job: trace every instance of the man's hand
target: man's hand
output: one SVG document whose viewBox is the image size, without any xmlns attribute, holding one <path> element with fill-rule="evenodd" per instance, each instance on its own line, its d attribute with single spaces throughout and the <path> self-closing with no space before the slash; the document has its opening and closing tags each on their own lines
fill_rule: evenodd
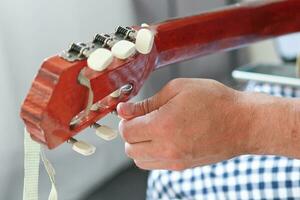
<svg viewBox="0 0 300 200">
<path fill-rule="evenodd" d="M 228 159 L 239 155 L 259 153 L 264 154 L 271 153 L 275 150 L 282 154 L 286 153 L 285 149 L 289 142 L 294 123 L 290 118 L 282 115 L 291 115 L 294 110 L 290 101 L 265 95 L 235 91 L 213 80 L 195 79 L 175 79 L 169 83 L 155 96 L 138 103 L 120 103 L 117 109 L 119 116 L 123 118 L 119 125 L 120 132 L 125 142 L 125 153 L 134 160 L 137 166 L 144 169 L 159 169 L 180 170 L 197 166 L 209 164 Z M 298 133 L 297 138 L 300 141 Z"/>
</svg>

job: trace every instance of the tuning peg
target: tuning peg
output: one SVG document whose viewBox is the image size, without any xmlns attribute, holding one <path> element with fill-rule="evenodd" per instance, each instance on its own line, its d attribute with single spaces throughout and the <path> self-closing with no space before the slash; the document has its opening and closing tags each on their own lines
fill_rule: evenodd
<svg viewBox="0 0 300 200">
<path fill-rule="evenodd" d="M 89 156 L 95 153 L 96 147 L 83 141 L 79 141 L 74 138 L 70 138 L 67 142 L 72 144 L 72 149 L 78 153 L 85 156 Z"/>
<path fill-rule="evenodd" d="M 94 123 L 91 127 L 95 129 L 96 129 L 96 135 L 103 139 L 108 141 L 112 140 L 116 138 L 118 134 L 117 131 L 114 130 L 107 126 L 98 124 L 99 123 Z"/>
<path fill-rule="evenodd" d="M 87 61 L 88 67 L 96 71 L 102 71 L 106 69 L 111 63 L 113 60 L 113 55 L 111 51 L 107 49 L 103 48 L 100 48 L 96 50 L 88 57 Z"/>
<path fill-rule="evenodd" d="M 113 98 L 117 98 L 122 94 L 130 94 L 128 93 L 132 92 L 133 88 L 133 85 L 131 84 L 127 84 L 123 86 L 109 95 Z"/>
<path fill-rule="evenodd" d="M 129 41 L 125 40 L 121 40 L 114 45 L 111 50 L 112 50 L 112 54 L 116 57 L 120 59 L 126 59 L 135 54 L 136 50 L 135 48 L 135 44 Z"/>
<path fill-rule="evenodd" d="M 151 30 L 145 28 L 141 28 L 137 33 L 135 46 L 138 52 L 142 54 L 149 54 L 151 51 L 153 46 L 154 40 L 154 35 L 151 31 Z"/>
<path fill-rule="evenodd" d="M 117 89 L 117 90 L 111 93 L 110 96 L 110 97 L 114 98 L 118 98 L 121 94 L 121 90 L 119 89 Z"/>
<path fill-rule="evenodd" d="M 142 22 L 141 27 L 145 28 L 149 27 L 149 25 L 145 23 L 143 23 Z"/>
</svg>

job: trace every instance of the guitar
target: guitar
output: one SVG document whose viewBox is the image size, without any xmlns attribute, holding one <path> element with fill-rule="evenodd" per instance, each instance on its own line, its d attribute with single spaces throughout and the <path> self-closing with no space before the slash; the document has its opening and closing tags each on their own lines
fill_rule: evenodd
<svg viewBox="0 0 300 200">
<path fill-rule="evenodd" d="M 92 42 L 72 44 L 69 49 L 58 55 L 49 58 L 44 61 L 21 108 L 21 116 L 31 137 L 36 141 L 52 149 L 67 141 L 75 142 L 74 136 L 90 126 L 99 128 L 97 121 L 115 110 L 118 103 L 127 101 L 138 94 L 145 81 L 153 71 L 173 63 L 221 51 L 236 49 L 252 43 L 286 34 L 300 31 L 300 0 L 262 0 L 249 3 L 238 4 L 214 11 L 202 13 L 198 15 L 165 21 L 157 24 L 128 27 L 118 27 L 115 33 L 109 34 L 97 34 Z"/>
</svg>

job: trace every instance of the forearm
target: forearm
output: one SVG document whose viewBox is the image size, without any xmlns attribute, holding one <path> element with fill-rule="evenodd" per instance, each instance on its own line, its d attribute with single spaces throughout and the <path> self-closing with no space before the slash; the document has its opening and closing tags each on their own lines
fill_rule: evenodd
<svg viewBox="0 0 300 200">
<path fill-rule="evenodd" d="M 270 96 L 262 94 L 246 92 L 242 94 L 242 101 L 244 101 L 249 113 L 251 113 L 250 120 L 251 120 L 249 134 L 248 152 L 251 154 L 265 154 L 285 156 L 300 159 L 300 99 L 288 99 Z"/>
</svg>

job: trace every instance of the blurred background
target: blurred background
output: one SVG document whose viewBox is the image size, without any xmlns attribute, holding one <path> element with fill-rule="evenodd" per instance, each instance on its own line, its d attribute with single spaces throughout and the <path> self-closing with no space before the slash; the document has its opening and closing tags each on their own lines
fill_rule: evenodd
<svg viewBox="0 0 300 200">
<path fill-rule="evenodd" d="M 19 112 L 21 104 L 30 87 L 32 81 L 42 62 L 45 58 L 58 53 L 67 48 L 71 42 L 88 41 L 97 33 L 111 32 L 119 25 L 129 25 L 162 21 L 172 17 L 191 15 L 203 11 L 221 7 L 235 1 L 215 0 L 115 0 L 106 1 L 96 0 L 83 1 L 77 0 L 68 1 L 54 0 L 49 1 L 45 0 L 0 0 L 0 7 L 0 70 L 0 89 L 1 93 L 0 104 L 2 108 L 0 112 L 0 125 L 1 129 L 0 152 L 1 163 L 0 168 L 0 199 L 10 200 L 22 199 L 23 185 L 23 130 L 24 126 L 19 116 Z M 51 152 L 47 151 L 47 155 L 56 169 L 56 176 L 60 199 L 67 200 L 121 199 L 126 200 L 144 199 L 148 172 L 137 169 L 124 154 L 124 144 L 120 138 L 110 142 L 102 141 L 95 135 L 93 130 L 86 130 L 77 137 L 90 142 L 97 147 L 97 152 L 90 157 L 83 157 L 74 152 L 68 144 L 63 145 Z M 233 87 L 237 86 L 231 77 L 231 73 L 234 68 L 246 63 L 263 61 L 277 63 L 281 61 L 275 50 L 272 41 L 267 41 L 236 51 L 216 54 L 170 66 L 153 73 L 136 100 L 145 98 L 152 95 L 171 79 L 178 77 L 198 77 L 213 78 Z M 46 199 L 50 189 L 50 183 L 43 167 L 40 169 L 40 199 Z M 112 116 L 107 116 L 101 123 L 117 128 L 119 118 Z"/>
</svg>

